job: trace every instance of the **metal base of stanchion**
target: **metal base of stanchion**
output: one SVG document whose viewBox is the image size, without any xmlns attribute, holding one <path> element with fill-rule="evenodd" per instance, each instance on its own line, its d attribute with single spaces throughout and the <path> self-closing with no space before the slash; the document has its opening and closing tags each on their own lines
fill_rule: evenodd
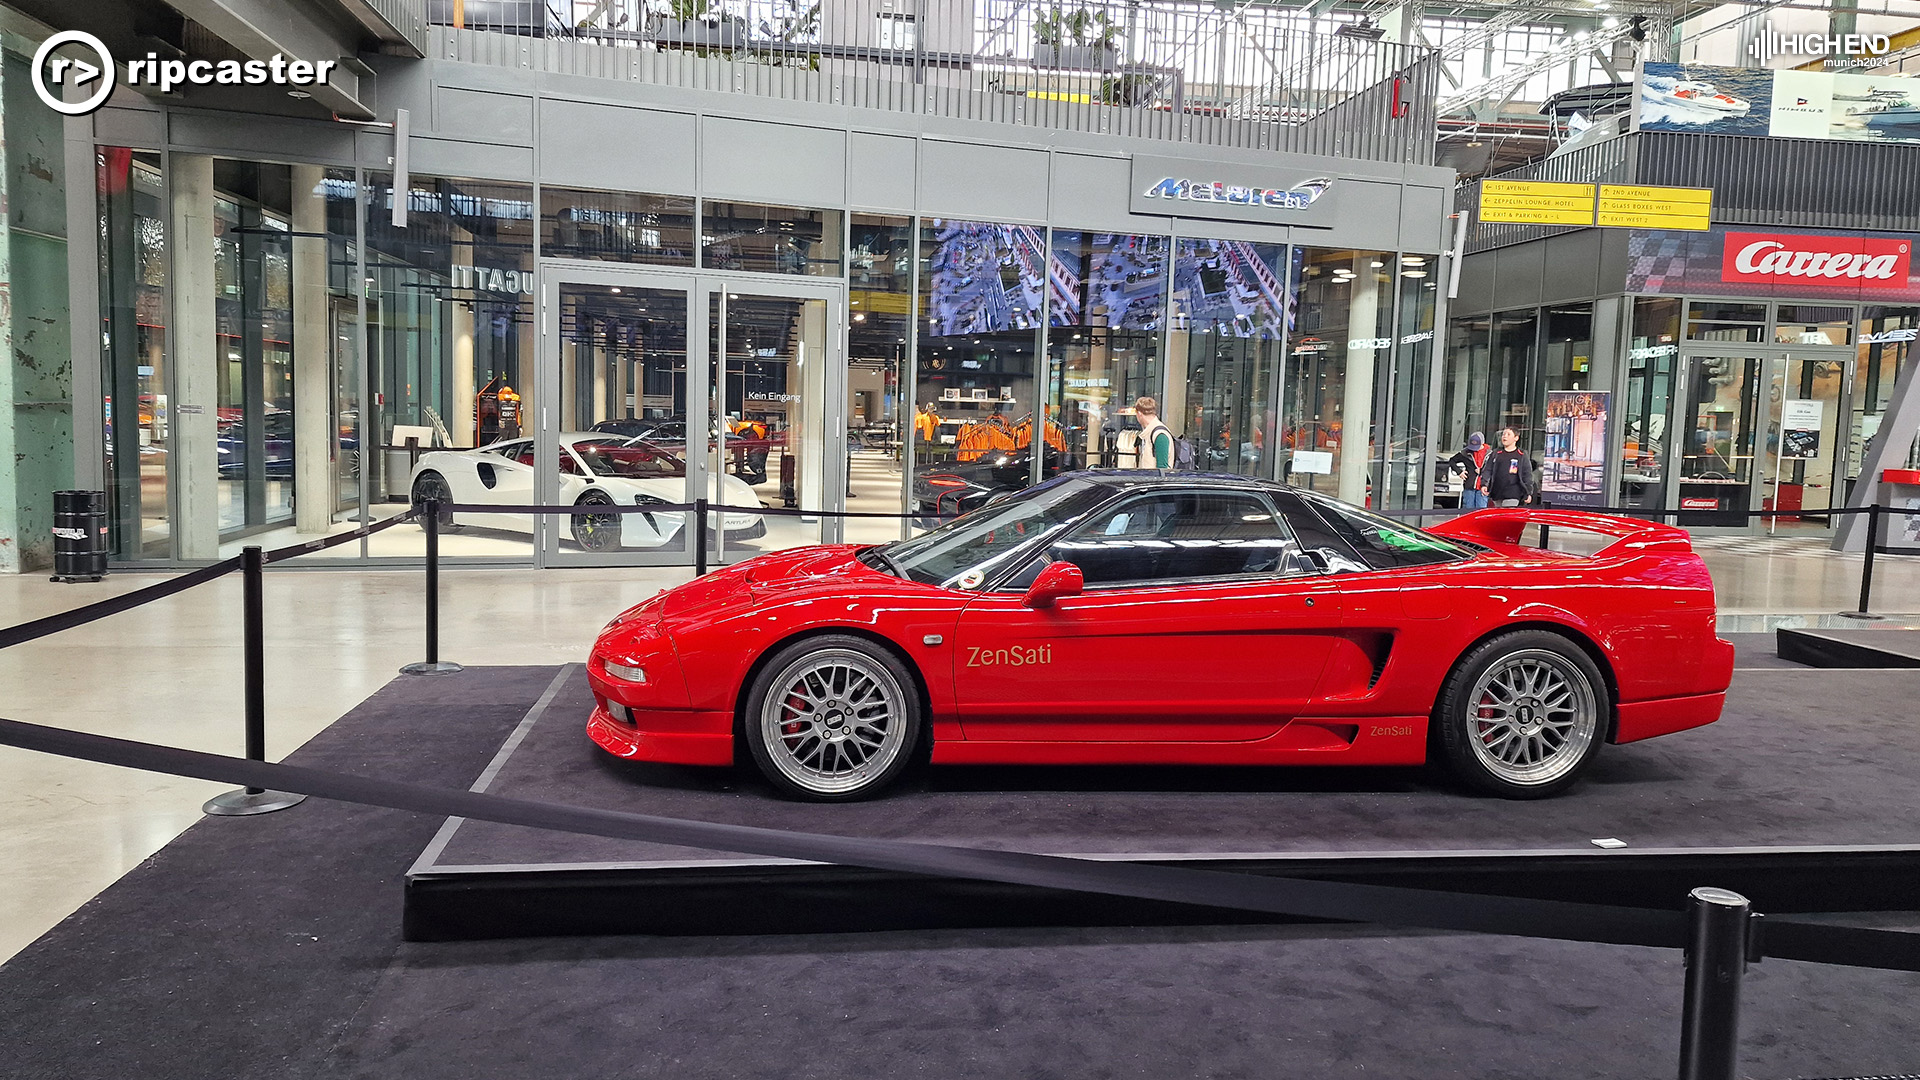
<svg viewBox="0 0 1920 1080">
<path fill-rule="evenodd" d="M 215 797 L 203 804 L 203 812 L 210 815 L 223 816 L 245 816 L 267 813 L 284 809 L 298 804 L 308 797 L 302 794 L 274 791 L 250 791 L 246 789 L 238 789 Z"/>
<path fill-rule="evenodd" d="M 1838 617 L 1855 620 L 1864 621 L 1887 621 L 1889 617 L 1881 615 L 1858 612 L 1842 612 L 1837 613 Z"/>
<path fill-rule="evenodd" d="M 445 675 L 457 673 L 463 670 L 463 666 L 457 663 L 441 661 L 442 662 L 419 662 L 407 664 L 399 669 L 400 673 L 410 675 Z"/>
<path fill-rule="evenodd" d="M 97 575 L 54 575 L 49 578 L 50 582 L 59 583 L 97 583 L 104 580 L 103 576 Z"/>
</svg>

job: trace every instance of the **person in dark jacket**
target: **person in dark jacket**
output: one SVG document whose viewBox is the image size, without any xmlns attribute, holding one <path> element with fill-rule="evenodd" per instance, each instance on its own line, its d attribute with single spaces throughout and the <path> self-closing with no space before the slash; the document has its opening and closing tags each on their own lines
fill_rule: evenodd
<svg viewBox="0 0 1920 1080">
<path fill-rule="evenodd" d="M 1482 473 L 1485 461 L 1492 455 L 1482 432 L 1474 432 L 1469 435 L 1465 448 L 1447 461 L 1446 466 L 1449 472 L 1460 472 L 1463 477 L 1463 488 L 1459 504 L 1461 510 L 1474 510 L 1484 508 L 1488 505 L 1487 497 L 1483 484 Z"/>
<path fill-rule="evenodd" d="M 1518 449 L 1518 431 L 1511 427 L 1504 427 L 1499 433 L 1501 449 L 1488 456 L 1481 472 L 1482 485 L 1493 506 L 1516 507 L 1533 500 L 1533 471 L 1531 463 L 1526 454 Z"/>
</svg>

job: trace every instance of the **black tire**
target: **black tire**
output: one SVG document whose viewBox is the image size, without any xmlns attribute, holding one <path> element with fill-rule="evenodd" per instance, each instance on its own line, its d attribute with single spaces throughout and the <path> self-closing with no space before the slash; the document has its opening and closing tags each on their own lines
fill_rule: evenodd
<svg viewBox="0 0 1920 1080">
<path fill-rule="evenodd" d="M 1526 629 L 1499 635 L 1470 650 L 1456 665 L 1444 686 L 1434 718 L 1442 755 L 1455 775 L 1476 791 L 1511 799 L 1536 799 L 1556 795 L 1575 783 L 1596 757 L 1606 736 L 1612 705 L 1607 682 L 1592 658 L 1574 642 L 1554 632 Z"/>
<path fill-rule="evenodd" d="M 853 801 L 870 797 L 894 782 L 912 765 L 924 726 L 918 683 L 906 665 L 890 652 L 852 635 L 829 634 L 804 639 L 782 648 L 763 665 L 744 698 L 743 736 L 756 767 L 780 793 L 790 798 L 823 802 Z"/>
<path fill-rule="evenodd" d="M 621 546 L 621 515 L 611 513 L 583 513 L 576 511 L 572 517 L 571 529 L 574 540 L 582 550 L 596 552 L 618 550 Z M 593 490 L 585 493 L 575 502 L 576 507 L 591 506 L 614 506 L 614 500 L 603 491 Z"/>
<path fill-rule="evenodd" d="M 442 475 L 434 471 L 425 471 L 415 478 L 411 491 L 411 506 L 418 512 L 427 501 L 435 501 L 444 506 L 453 502 L 450 486 Z M 455 531 L 460 527 L 455 525 L 451 511 L 441 510 L 438 516 L 438 527 L 441 532 Z"/>
</svg>

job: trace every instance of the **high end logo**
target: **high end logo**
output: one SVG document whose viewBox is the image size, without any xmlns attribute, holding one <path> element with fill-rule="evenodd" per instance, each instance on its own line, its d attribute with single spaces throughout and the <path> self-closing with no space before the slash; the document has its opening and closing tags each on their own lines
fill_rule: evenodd
<svg viewBox="0 0 1920 1080">
<path fill-rule="evenodd" d="M 1721 277 L 1725 281 L 1786 284 L 1808 279 L 1821 279 L 1863 288 L 1905 289 L 1908 284 L 1910 243 L 1902 240 L 1864 237 L 1836 237 L 1730 232 L 1725 237 Z"/>
<path fill-rule="evenodd" d="M 1870 34 L 1829 35 L 1817 33 L 1783 34 L 1767 27 L 1756 32 L 1747 47 L 1747 54 L 1766 66 L 1777 55 L 1785 54 L 1798 56 L 1830 58 L 1848 66 L 1871 66 L 1892 51 L 1891 41 L 1888 35 Z"/>
<path fill-rule="evenodd" d="M 1303 211 L 1325 194 L 1334 182 L 1329 178 L 1316 178 L 1304 181 L 1289 189 L 1271 189 L 1254 186 L 1237 186 L 1218 181 L 1194 181 L 1186 178 L 1166 177 L 1150 187 L 1143 193 L 1145 198 L 1160 198 L 1198 202 L 1212 202 Z"/>
</svg>

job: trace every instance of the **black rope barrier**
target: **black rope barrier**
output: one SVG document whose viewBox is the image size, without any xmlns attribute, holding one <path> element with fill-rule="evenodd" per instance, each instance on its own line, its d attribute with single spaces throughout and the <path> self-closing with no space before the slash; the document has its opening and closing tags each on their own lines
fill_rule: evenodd
<svg viewBox="0 0 1920 1080">
<path fill-rule="evenodd" d="M 242 557 L 236 556 L 147 587 L 81 607 L 0 630 L 0 649 L 6 648 L 80 626 L 178 593 L 224 576 L 242 567 Z"/>
<path fill-rule="evenodd" d="M 419 511 L 410 508 L 402 513 L 388 517 L 349 532 L 332 535 L 323 538 L 265 551 L 262 556 L 265 563 L 272 563 L 339 546 L 377 533 L 415 518 Z"/>
<path fill-rule="evenodd" d="M 1249 874 L 775 829 L 561 805 L 237 758 L 0 719 L 0 745 L 104 764 L 444 817 L 460 817 L 569 833 L 725 852 L 1299 917 L 1593 943 L 1685 949 L 1689 938 L 1686 912 Z M 1920 971 L 1920 933 L 1768 919 L 1758 955 L 1883 970 Z"/>
</svg>

